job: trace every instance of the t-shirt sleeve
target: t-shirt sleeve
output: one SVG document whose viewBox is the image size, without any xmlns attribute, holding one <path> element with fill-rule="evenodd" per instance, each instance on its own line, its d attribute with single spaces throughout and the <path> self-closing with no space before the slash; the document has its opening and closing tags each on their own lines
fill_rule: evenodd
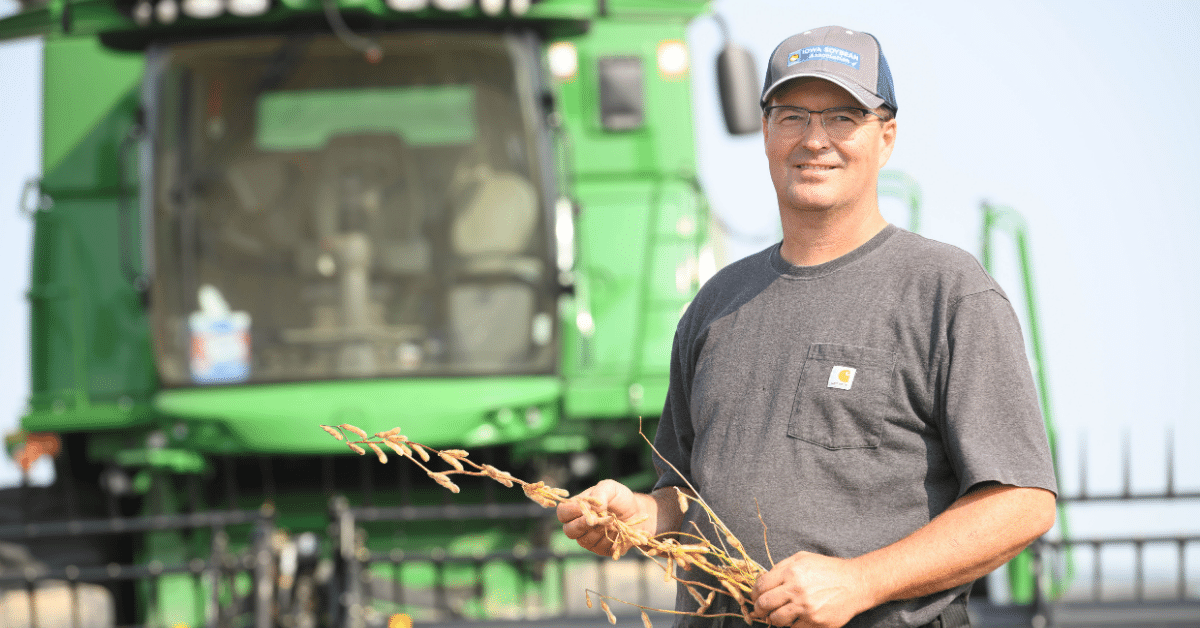
<svg viewBox="0 0 1200 628">
<path fill-rule="evenodd" d="M 691 456 L 694 434 L 689 407 L 691 374 L 690 362 L 687 358 L 688 350 L 683 344 L 680 333 L 677 329 L 672 347 L 669 386 L 667 396 L 654 440 L 654 446 L 657 451 L 654 461 L 659 476 L 654 489 L 675 486 L 686 486 L 691 480 Z"/>
<path fill-rule="evenodd" d="M 1009 301 L 997 291 L 991 289 L 961 297 L 952 309 L 947 338 L 947 359 L 942 401 L 942 428 L 947 452 L 959 479 L 959 497 L 982 482 L 998 482 L 1005 485 L 1042 488 L 1058 493 L 1047 435 L 1018 320 Z"/>
</svg>

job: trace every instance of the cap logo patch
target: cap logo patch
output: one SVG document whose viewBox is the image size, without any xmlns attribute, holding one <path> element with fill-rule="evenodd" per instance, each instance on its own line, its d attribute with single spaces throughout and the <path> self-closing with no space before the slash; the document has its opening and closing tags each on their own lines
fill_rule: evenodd
<svg viewBox="0 0 1200 628">
<path fill-rule="evenodd" d="M 828 387 L 846 390 L 850 390 L 856 373 L 856 369 L 852 367 L 840 366 L 834 366 L 831 370 L 828 381 Z"/>
<path fill-rule="evenodd" d="M 824 45 L 822 46 L 810 46 L 794 52 L 789 55 L 788 62 L 789 67 L 801 62 L 822 60 L 833 61 L 847 65 L 858 70 L 860 66 L 860 54 L 833 46 Z"/>
</svg>

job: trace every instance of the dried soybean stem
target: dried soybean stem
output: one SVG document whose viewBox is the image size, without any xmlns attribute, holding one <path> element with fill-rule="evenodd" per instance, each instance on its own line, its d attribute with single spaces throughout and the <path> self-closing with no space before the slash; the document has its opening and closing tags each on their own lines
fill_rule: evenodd
<svg viewBox="0 0 1200 628">
<path fill-rule="evenodd" d="M 600 598 L 609 600 L 645 611 L 659 612 L 668 614 L 704 617 L 728 617 L 743 618 L 743 614 L 727 613 L 700 614 L 687 611 L 682 611 L 671 609 L 660 609 L 642 605 L 609 595 L 600 593 L 590 589 L 585 589 L 585 594 L 589 603 L 593 594 Z M 600 604 L 604 605 L 603 600 Z"/>
<path fill-rule="evenodd" d="M 665 577 L 685 585 L 700 606 L 699 611 L 693 612 L 659 609 L 640 605 L 589 590 L 584 593 L 591 608 L 591 592 L 601 597 L 601 605 L 611 622 L 616 622 L 605 599 L 642 609 L 644 625 L 649 625 L 648 611 L 703 617 L 749 617 L 745 605 L 758 576 L 767 571 L 747 554 L 742 544 L 712 510 L 686 478 L 660 454 L 643 432 L 639 421 L 639 433 L 658 457 L 682 478 L 691 495 L 677 487 L 680 509 L 685 512 L 692 502 L 699 505 L 718 532 L 717 545 L 710 541 L 696 525 L 696 534 L 681 531 L 649 536 L 636 528 L 645 518 L 621 521 L 599 501 L 584 498 L 579 500 L 580 508 L 589 525 L 604 526 L 606 536 L 614 544 L 613 558 L 617 559 L 627 550 L 634 548 L 663 568 Z M 457 494 L 459 488 L 448 476 L 461 475 L 489 478 L 508 487 L 519 484 L 528 498 L 546 508 L 554 507 L 570 498 L 567 491 L 538 482 L 526 482 L 494 467 L 472 461 L 467 451 L 459 449 L 438 450 L 410 440 L 394 428 L 368 436 L 364 430 L 349 424 L 335 426 L 320 425 L 322 429 L 360 455 L 365 455 L 364 445 L 370 448 L 383 464 L 387 461 L 385 447 L 416 465 L 441 486 Z M 740 613 L 708 613 L 717 594 L 729 596 L 738 603 Z M 683 579 L 675 575 L 676 564 L 682 570 L 696 569 L 714 578 L 719 586 Z M 439 470 L 429 468 L 436 458 L 449 467 Z M 696 587 L 708 591 L 707 598 L 701 598 Z M 355 441 L 345 437 L 348 433 L 358 437 Z M 665 564 L 656 558 L 666 556 Z M 764 522 L 764 543 L 767 536 Z"/>
<path fill-rule="evenodd" d="M 769 563 L 774 569 L 775 563 L 771 554 L 767 537 L 767 526 L 762 516 L 761 509 L 757 498 L 754 499 L 758 518 L 762 526 L 764 547 L 768 558 Z"/>
</svg>

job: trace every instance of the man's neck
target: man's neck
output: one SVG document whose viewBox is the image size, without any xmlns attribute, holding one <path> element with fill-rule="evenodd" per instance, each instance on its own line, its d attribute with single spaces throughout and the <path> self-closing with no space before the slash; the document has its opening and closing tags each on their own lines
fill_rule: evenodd
<svg viewBox="0 0 1200 628">
<path fill-rule="evenodd" d="M 780 251 L 783 258 L 794 266 L 814 266 L 833 260 L 858 248 L 882 231 L 888 224 L 879 212 L 878 206 L 863 211 L 844 213 L 834 211 L 797 213 L 782 212 L 783 240 Z"/>
</svg>

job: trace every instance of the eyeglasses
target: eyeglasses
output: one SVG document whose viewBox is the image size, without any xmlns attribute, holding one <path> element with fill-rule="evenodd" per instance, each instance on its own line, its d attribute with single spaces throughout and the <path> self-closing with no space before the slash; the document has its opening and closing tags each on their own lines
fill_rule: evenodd
<svg viewBox="0 0 1200 628">
<path fill-rule="evenodd" d="M 814 115 L 818 116 L 827 135 L 834 140 L 844 140 L 850 137 L 873 116 L 884 121 L 882 116 L 867 109 L 852 107 L 835 107 L 817 111 L 812 111 L 799 107 L 783 105 L 773 105 L 765 108 L 765 113 L 769 124 L 788 133 L 800 134 L 806 132 Z"/>
</svg>

